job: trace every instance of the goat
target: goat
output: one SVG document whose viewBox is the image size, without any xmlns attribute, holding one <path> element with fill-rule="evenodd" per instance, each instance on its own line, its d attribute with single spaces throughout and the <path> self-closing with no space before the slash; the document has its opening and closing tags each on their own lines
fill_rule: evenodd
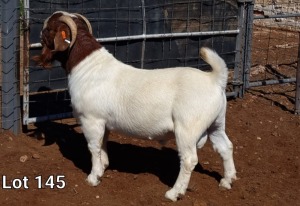
<svg viewBox="0 0 300 206">
<path fill-rule="evenodd" d="M 173 187 L 165 193 L 165 197 L 175 202 L 180 195 L 184 195 L 188 186 L 192 171 L 198 162 L 197 149 L 203 147 L 209 136 L 213 146 L 214 150 L 218 152 L 223 159 L 224 175 L 220 182 L 220 186 L 229 189 L 236 178 L 236 172 L 233 159 L 233 146 L 225 132 L 226 95 L 225 88 L 227 83 L 228 69 L 223 59 L 215 52 L 208 48 L 201 48 L 200 53 L 203 59 L 212 67 L 212 71 L 206 72 L 193 68 L 181 67 L 151 70 L 138 69 L 117 60 L 92 36 L 92 30 L 89 22 L 83 15 L 58 11 L 45 20 L 41 35 L 41 40 L 43 48 L 41 54 L 32 58 L 41 66 L 48 67 L 54 59 L 60 61 L 68 76 L 68 84 L 73 110 L 79 120 L 91 154 L 92 169 L 86 180 L 90 185 L 95 186 L 100 183 L 100 178 L 109 164 L 106 146 L 108 136 L 106 131 L 116 130 L 135 137 L 157 140 L 164 140 L 164 134 L 170 132 L 174 133 L 180 159 L 180 169 L 178 177 Z"/>
</svg>

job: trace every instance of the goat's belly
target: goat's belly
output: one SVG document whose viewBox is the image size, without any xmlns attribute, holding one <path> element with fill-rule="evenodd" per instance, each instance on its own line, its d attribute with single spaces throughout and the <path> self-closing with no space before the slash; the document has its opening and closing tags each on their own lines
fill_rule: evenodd
<svg viewBox="0 0 300 206">
<path fill-rule="evenodd" d="M 112 131 L 116 131 L 120 133 L 124 134 L 128 136 L 132 136 L 138 138 L 146 139 L 162 141 L 160 140 L 170 139 L 170 133 L 174 132 L 173 131 L 173 121 L 157 122 L 149 125 L 149 121 L 135 122 L 131 121 L 113 122 L 107 122 L 106 124 L 106 128 Z"/>
<path fill-rule="evenodd" d="M 125 133 L 123 130 L 123 132 L 121 131 L 113 131 L 116 132 L 118 134 L 123 135 L 129 138 L 141 139 L 146 140 L 157 141 L 162 144 L 165 144 L 168 140 L 176 138 L 175 137 L 175 136 L 173 132 L 167 132 L 159 135 L 153 136 L 144 136 L 132 134 Z"/>
</svg>

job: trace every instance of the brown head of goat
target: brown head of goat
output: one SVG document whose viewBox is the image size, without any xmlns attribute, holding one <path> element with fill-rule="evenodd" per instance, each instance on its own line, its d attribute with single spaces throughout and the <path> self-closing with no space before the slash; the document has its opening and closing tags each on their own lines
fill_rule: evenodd
<svg viewBox="0 0 300 206">
<path fill-rule="evenodd" d="M 87 56 L 94 51 L 102 47 L 101 46 L 92 35 L 92 30 L 90 22 L 83 16 L 79 14 L 75 13 L 70 13 L 59 11 L 54 13 L 48 18 L 44 22 L 43 28 L 41 32 L 41 36 L 42 50 L 41 55 L 34 56 L 32 59 L 40 66 L 46 68 L 50 68 L 53 61 L 56 60 L 60 62 L 62 67 L 69 73 L 73 68 Z"/>
</svg>

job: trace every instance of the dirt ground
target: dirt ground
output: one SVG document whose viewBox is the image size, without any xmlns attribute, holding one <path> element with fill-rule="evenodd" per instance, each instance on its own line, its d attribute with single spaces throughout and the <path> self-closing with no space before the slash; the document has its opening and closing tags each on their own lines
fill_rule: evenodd
<svg viewBox="0 0 300 206">
<path fill-rule="evenodd" d="M 229 205 L 300 205 L 299 149 L 300 143 L 300 116 L 293 115 L 295 85 L 289 84 L 271 86 L 249 90 L 243 99 L 228 100 L 227 121 L 227 132 L 234 145 L 234 157 L 239 179 L 234 183 L 232 190 L 219 190 L 218 182 L 223 174 L 223 170 L 219 156 L 213 150 L 209 142 L 198 152 L 199 162 L 192 176 L 187 193 L 178 201 L 174 203 L 165 199 L 164 194 L 174 183 L 179 171 L 179 163 L 174 140 L 169 141 L 165 147 L 161 147 L 157 142 L 135 139 L 114 133 L 110 134 L 108 149 L 110 164 L 104 175 L 99 186 L 93 187 L 87 185 L 85 179 L 91 168 L 90 157 L 85 140 L 77 124 L 73 119 L 40 124 L 33 127 L 25 134 L 15 136 L 9 133 L 2 133 L 0 139 L 0 172 L 1 176 L 0 205 L 126 205 L 163 205 L 206 206 Z M 18 190 L 6 187 L 20 187 Z"/>
</svg>

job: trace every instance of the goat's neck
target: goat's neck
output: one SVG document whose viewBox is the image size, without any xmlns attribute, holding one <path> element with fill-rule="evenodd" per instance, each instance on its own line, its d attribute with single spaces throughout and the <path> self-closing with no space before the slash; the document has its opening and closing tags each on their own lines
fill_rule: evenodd
<svg viewBox="0 0 300 206">
<path fill-rule="evenodd" d="M 68 55 L 69 55 L 65 65 L 65 68 L 68 73 L 70 73 L 75 66 L 88 56 L 94 51 L 101 48 L 102 47 L 91 34 L 84 32 L 79 32 L 78 30 L 78 35 L 77 35 L 75 44 L 73 46 L 70 50 Z"/>
</svg>

